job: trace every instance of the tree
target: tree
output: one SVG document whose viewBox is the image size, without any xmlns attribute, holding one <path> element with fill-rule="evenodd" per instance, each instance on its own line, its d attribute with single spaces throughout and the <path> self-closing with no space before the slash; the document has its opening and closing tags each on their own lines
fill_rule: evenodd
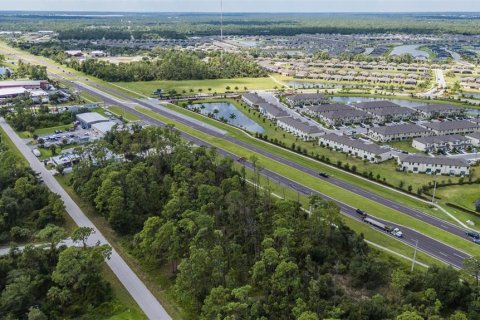
<svg viewBox="0 0 480 320">
<path fill-rule="evenodd" d="M 48 317 L 39 309 L 35 307 L 30 307 L 27 317 L 28 317 L 28 320 L 48 320 Z"/>
<path fill-rule="evenodd" d="M 415 311 L 406 311 L 396 317 L 396 320 L 423 320 L 425 319 L 421 316 Z"/>
<path fill-rule="evenodd" d="M 463 264 L 465 271 L 469 273 L 469 274 L 473 274 L 476 280 L 476 285 L 478 289 L 479 285 L 480 267 L 480 257 L 476 256 L 471 256 L 473 257 L 467 258 L 464 260 Z"/>
<path fill-rule="evenodd" d="M 78 227 L 78 228 L 74 230 L 71 236 L 71 237 L 74 242 L 77 242 L 81 241 L 84 249 L 87 247 L 87 241 L 90 236 L 91 235 L 95 233 L 95 229 L 88 227 Z"/>
</svg>

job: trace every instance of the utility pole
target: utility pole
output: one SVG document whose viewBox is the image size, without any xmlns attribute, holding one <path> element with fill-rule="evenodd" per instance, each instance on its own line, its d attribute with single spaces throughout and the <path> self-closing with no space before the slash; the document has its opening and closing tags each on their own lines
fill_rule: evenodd
<svg viewBox="0 0 480 320">
<path fill-rule="evenodd" d="M 437 177 L 435 177 L 434 184 L 434 188 L 431 202 L 434 203 L 435 196 L 436 190 L 437 181 Z"/>
<path fill-rule="evenodd" d="M 414 241 L 416 241 L 416 242 L 413 258 L 412 262 L 411 271 L 412 272 L 413 272 L 416 260 L 416 256 L 418 245 L 418 239 Z"/>
</svg>

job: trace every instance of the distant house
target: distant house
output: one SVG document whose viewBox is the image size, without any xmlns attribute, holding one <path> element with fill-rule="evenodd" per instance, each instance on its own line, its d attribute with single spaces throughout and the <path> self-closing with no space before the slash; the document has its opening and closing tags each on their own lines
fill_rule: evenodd
<svg viewBox="0 0 480 320">
<path fill-rule="evenodd" d="M 312 140 L 317 137 L 326 133 L 316 126 L 309 125 L 309 124 L 298 119 L 291 117 L 283 117 L 277 119 L 277 126 L 292 134 L 301 138 L 306 141 Z"/>
<path fill-rule="evenodd" d="M 459 150 L 464 149 L 472 145 L 472 142 L 467 138 L 463 136 L 459 135 L 449 135 L 445 136 L 430 136 L 418 138 L 413 139 L 411 146 L 421 151 L 430 152 L 449 151 L 455 149 Z"/>
<path fill-rule="evenodd" d="M 350 110 L 339 110 L 322 113 L 318 115 L 319 119 L 328 124 L 333 126 L 342 125 L 359 124 L 357 123 L 370 122 L 371 116 L 365 112 L 358 110 L 352 109 Z"/>
<path fill-rule="evenodd" d="M 437 104 L 428 105 L 416 107 L 422 117 L 428 119 L 442 117 L 452 117 L 459 116 L 463 115 L 465 110 L 462 108 L 451 105 Z"/>
<path fill-rule="evenodd" d="M 103 51 L 97 50 L 93 51 L 91 51 L 90 54 L 91 57 L 105 57 L 106 55 L 107 54 Z"/>
<path fill-rule="evenodd" d="M 376 163 L 382 162 L 392 158 L 393 157 L 391 148 L 380 147 L 379 145 L 372 143 L 366 143 L 359 139 L 353 139 L 345 136 L 341 136 L 336 134 L 328 134 L 323 136 L 319 137 L 319 143 L 321 146 L 328 147 L 332 148 L 336 150 L 361 159 L 367 160 L 371 162 Z"/>
<path fill-rule="evenodd" d="M 65 53 L 66 54 L 71 57 L 80 58 L 82 58 L 84 55 L 82 51 L 80 50 L 69 50 L 65 51 Z"/>
<path fill-rule="evenodd" d="M 400 106 L 392 102 L 384 100 L 379 100 L 381 101 L 371 101 L 354 104 L 351 106 L 353 107 L 360 110 L 368 112 L 373 110 L 377 110 L 389 107 L 400 107 Z"/>
<path fill-rule="evenodd" d="M 371 128 L 368 129 L 367 134 L 370 138 L 376 141 L 382 142 L 395 141 L 399 141 L 414 138 L 426 136 L 433 135 L 433 132 L 425 128 L 415 124 L 403 124 L 401 125 L 383 126 Z"/>
<path fill-rule="evenodd" d="M 311 93 L 301 93 L 303 94 L 298 94 L 294 95 L 286 96 L 286 101 L 292 106 L 299 107 L 297 106 L 313 105 L 326 103 L 328 102 L 328 98 L 321 94 Z"/>
<path fill-rule="evenodd" d="M 381 122 L 381 123 L 385 122 L 405 120 L 408 120 L 416 118 L 416 111 L 412 109 L 396 106 L 391 106 L 393 107 L 388 107 L 372 109 L 365 109 L 368 113 L 372 115 L 373 119 L 377 122 Z"/>
<path fill-rule="evenodd" d="M 397 160 L 400 170 L 405 172 L 448 175 L 464 176 L 469 174 L 469 170 L 470 166 L 466 160 L 461 158 L 434 157 L 415 155 L 400 155 Z"/>
<path fill-rule="evenodd" d="M 43 90 L 37 89 L 39 90 L 33 90 L 29 91 L 29 95 L 33 103 L 39 104 L 48 103 L 49 103 L 49 94 Z"/>
</svg>

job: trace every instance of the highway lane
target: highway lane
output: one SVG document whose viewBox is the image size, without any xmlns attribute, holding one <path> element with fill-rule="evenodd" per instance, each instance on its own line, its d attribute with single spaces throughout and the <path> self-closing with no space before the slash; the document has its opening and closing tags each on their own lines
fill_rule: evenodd
<svg viewBox="0 0 480 320">
<path fill-rule="evenodd" d="M 400 228 L 404 234 L 403 239 L 394 238 L 404 243 L 413 247 L 418 243 L 418 250 L 426 253 L 456 268 L 461 268 L 463 264 L 463 260 L 469 256 L 469 255 L 414 230 L 376 218 L 376 220 L 392 226 Z M 340 202 L 303 185 L 297 182 L 282 176 L 275 172 L 266 169 L 262 169 L 261 174 L 266 177 L 298 192 L 304 195 L 309 195 L 316 194 L 327 200 L 335 201 L 340 206 L 341 213 L 362 222 L 361 216 L 356 213 L 356 208 Z M 165 126 L 166 124 L 156 119 L 139 112 L 133 108 L 131 103 L 123 103 L 118 99 L 105 93 L 98 89 L 90 88 L 84 84 L 77 84 L 79 89 L 85 90 L 91 94 L 101 95 L 105 102 L 114 104 L 150 123 L 157 126 Z M 180 131 L 181 136 L 187 140 L 199 146 L 214 147 L 198 138 L 184 132 Z M 149 104 L 139 100 L 134 101 L 139 104 L 167 117 L 167 115 L 161 113 L 161 108 L 149 106 Z M 217 148 L 220 155 L 237 159 L 237 156 L 225 150 Z M 248 169 L 253 169 L 252 163 L 246 161 L 241 161 Z M 185 118 L 174 117 L 174 120 L 184 123 Z M 194 124 L 186 122 L 187 125 L 194 127 Z M 207 132 L 213 136 L 216 132 Z M 228 136 L 222 136 L 222 138 L 228 138 Z"/>
<path fill-rule="evenodd" d="M 88 227 L 93 228 L 95 232 L 88 239 L 88 245 L 92 246 L 97 243 L 110 245 L 103 235 L 83 212 L 59 183 L 40 161 L 35 157 L 28 146 L 19 137 L 3 118 L 0 117 L 0 126 L 6 133 L 17 147 L 25 158 L 29 163 L 32 169 L 40 174 L 44 182 L 49 188 L 53 192 L 59 195 L 63 201 L 67 212 L 79 227 Z M 163 307 L 113 247 L 112 248 L 111 256 L 106 262 L 122 284 L 131 295 L 149 319 L 167 320 L 171 320 L 171 318 Z"/>
</svg>

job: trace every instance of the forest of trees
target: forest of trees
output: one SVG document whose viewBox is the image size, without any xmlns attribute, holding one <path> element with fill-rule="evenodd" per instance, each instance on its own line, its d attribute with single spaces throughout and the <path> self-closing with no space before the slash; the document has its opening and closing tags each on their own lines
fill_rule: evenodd
<svg viewBox="0 0 480 320">
<path fill-rule="evenodd" d="M 40 54 L 53 59 L 60 63 L 65 64 L 77 70 L 96 77 L 106 81 L 115 82 L 147 81 L 158 80 L 190 80 L 213 79 L 244 77 L 261 77 L 268 74 L 252 60 L 247 59 L 239 54 L 231 53 L 226 53 L 222 55 L 219 53 L 210 53 L 209 55 L 199 52 L 188 52 L 177 50 L 154 50 L 154 60 L 139 61 L 135 62 L 115 64 L 100 60 L 94 59 L 88 59 L 82 62 L 70 59 L 59 47 L 45 48 L 43 46 L 31 45 L 21 45 L 20 47 L 34 54 Z"/>
<path fill-rule="evenodd" d="M 61 225 L 63 222 L 64 206 L 59 196 L 53 193 L 41 182 L 36 173 L 31 170 L 27 165 L 20 161 L 16 155 L 2 142 L 2 137 L 0 134 L 0 243 L 5 243 L 8 241 L 26 241 L 31 240 L 35 232 L 45 227 L 49 224 L 57 224 Z"/>
<path fill-rule="evenodd" d="M 96 145 L 97 150 L 107 149 L 124 156 L 123 162 L 85 160 L 75 168 L 71 178 L 72 186 L 81 197 L 93 205 L 109 222 L 115 231 L 130 241 L 131 247 L 138 258 L 163 270 L 170 269 L 173 285 L 170 289 L 177 302 L 192 319 L 366 319 L 446 319 L 453 320 L 480 318 L 480 300 L 478 286 L 452 268 L 431 267 L 426 271 L 411 272 L 401 263 L 370 249 L 361 236 L 356 234 L 344 224 L 337 205 L 314 196 L 310 199 L 312 212 L 308 215 L 297 202 L 274 199 L 271 195 L 268 186 L 258 187 L 261 166 L 254 156 L 253 186 L 246 181 L 245 169 L 236 170 L 231 159 L 218 156 L 215 151 L 186 144 L 172 127 L 141 129 L 136 126 L 132 132 L 112 132 Z"/>
<path fill-rule="evenodd" d="M 95 308 L 112 299 L 110 284 L 103 277 L 104 260 L 109 257 L 111 248 L 107 246 L 81 247 L 68 247 L 58 245 L 67 235 L 63 228 L 52 225 L 48 225 L 36 234 L 37 239 L 46 245 L 39 246 L 27 246 L 22 250 L 14 249 L 7 255 L 0 257 L 0 318 L 6 320 L 24 319 L 28 320 L 67 319 L 76 319 L 83 315 L 90 314 L 84 319 L 101 319 L 102 314 Z M 88 228 L 79 228 L 73 232 L 72 239 L 80 241 L 92 231 Z"/>
<path fill-rule="evenodd" d="M 16 78 L 28 78 L 34 80 L 48 80 L 47 69 L 45 66 L 34 65 L 27 63 L 26 63 L 21 60 L 19 60 L 18 64 L 18 68 L 16 69 L 15 74 L 14 74 Z"/>
</svg>

